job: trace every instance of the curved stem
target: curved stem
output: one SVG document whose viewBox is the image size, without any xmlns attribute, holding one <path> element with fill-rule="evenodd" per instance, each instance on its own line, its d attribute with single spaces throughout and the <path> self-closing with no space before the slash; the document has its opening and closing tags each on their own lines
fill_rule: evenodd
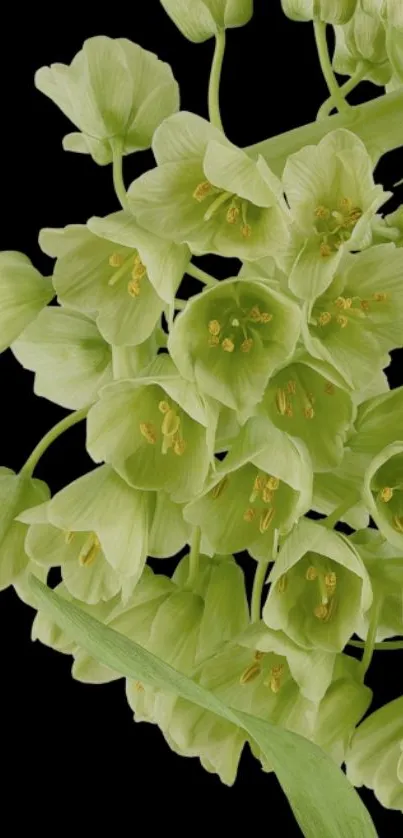
<svg viewBox="0 0 403 838">
<path fill-rule="evenodd" d="M 324 519 L 319 522 L 325 527 L 332 529 L 335 525 L 351 507 L 355 505 L 359 499 L 359 495 L 357 491 L 347 496 L 344 502 L 343 502 L 330 514 Z"/>
<path fill-rule="evenodd" d="M 345 112 L 349 111 L 350 107 L 343 97 L 335 76 L 330 58 L 326 34 L 326 23 L 319 21 L 314 21 L 314 30 L 315 38 L 321 69 L 328 87 L 330 95 L 335 105 L 340 112 Z"/>
<path fill-rule="evenodd" d="M 186 269 L 186 273 L 190 276 L 200 281 L 207 286 L 211 287 L 219 283 L 219 281 L 201 269 L 191 263 L 190 263 Z"/>
<path fill-rule="evenodd" d="M 383 641 L 374 643 L 373 647 L 374 651 L 388 651 L 403 650 L 403 640 L 396 641 Z M 356 648 L 361 649 L 365 649 L 365 642 L 361 641 L 350 640 L 347 645 Z"/>
<path fill-rule="evenodd" d="M 181 310 L 185 309 L 187 302 L 187 300 L 179 299 L 180 298 L 175 298 L 175 309 L 177 310 Z"/>
<path fill-rule="evenodd" d="M 381 597 L 375 597 L 370 612 L 370 618 L 367 636 L 364 647 L 364 651 L 360 666 L 360 673 L 363 681 L 371 663 L 374 650 L 379 619 L 382 602 Z"/>
<path fill-rule="evenodd" d="M 208 105 L 210 122 L 223 132 L 223 127 L 221 119 L 219 103 L 219 94 L 221 74 L 224 56 L 226 39 L 225 29 L 219 29 L 216 36 L 215 49 L 211 71 L 210 78 L 208 96 Z"/>
<path fill-rule="evenodd" d="M 113 156 L 113 182 L 116 195 L 123 209 L 129 212 L 129 208 L 126 189 L 124 183 L 123 176 L 122 163 L 123 159 L 121 143 L 115 142 L 111 144 Z"/>
<path fill-rule="evenodd" d="M 257 565 L 254 578 L 251 601 L 251 622 L 256 622 L 260 620 L 261 616 L 261 604 L 263 587 L 265 582 L 266 575 L 269 562 L 267 561 L 259 561 Z"/>
<path fill-rule="evenodd" d="M 90 406 L 88 406 L 70 414 L 58 423 L 49 431 L 45 435 L 36 446 L 19 473 L 29 477 L 31 476 L 39 460 L 51 444 L 63 433 L 71 427 L 83 420 L 89 412 Z"/>
<path fill-rule="evenodd" d="M 355 89 L 365 76 L 367 72 L 368 66 L 367 62 L 364 61 L 359 63 L 355 74 L 338 89 L 344 98 Z M 330 96 L 322 105 L 319 110 L 317 115 L 317 119 L 320 120 L 328 117 L 331 111 L 336 105 L 332 96 Z"/>
<path fill-rule="evenodd" d="M 201 527 L 195 527 L 192 534 L 189 557 L 189 573 L 186 586 L 188 588 L 192 588 L 198 573 L 199 567 L 200 548 L 201 538 Z"/>
</svg>

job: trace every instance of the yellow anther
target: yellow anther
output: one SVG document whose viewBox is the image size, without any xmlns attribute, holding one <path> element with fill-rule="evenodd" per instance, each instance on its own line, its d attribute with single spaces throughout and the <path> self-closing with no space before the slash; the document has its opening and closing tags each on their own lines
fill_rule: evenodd
<svg viewBox="0 0 403 838">
<path fill-rule="evenodd" d="M 147 441 L 149 443 L 154 445 L 157 441 L 157 433 L 155 427 L 152 423 L 141 422 L 139 426 L 140 431 L 142 435 Z"/>
<path fill-rule="evenodd" d="M 264 503 L 270 503 L 273 499 L 273 491 L 272 491 L 265 486 L 263 489 L 262 494 L 262 499 Z"/>
<path fill-rule="evenodd" d="M 123 264 L 124 258 L 119 254 L 115 252 L 109 256 L 109 266 L 113 268 L 117 268 L 121 266 Z"/>
<path fill-rule="evenodd" d="M 245 669 L 240 678 L 239 684 L 244 685 L 253 680 L 259 675 L 261 671 L 260 667 L 256 662 Z"/>
<path fill-rule="evenodd" d="M 333 395 L 335 392 L 335 387 L 332 382 L 327 382 L 325 386 L 325 393 L 329 395 Z"/>
<path fill-rule="evenodd" d="M 229 480 L 227 476 L 226 476 L 213 488 L 211 494 L 213 499 L 218 499 L 228 484 Z"/>
<path fill-rule="evenodd" d="M 265 653 L 259 650 L 256 650 L 254 653 L 254 661 L 258 662 L 264 658 Z"/>
<path fill-rule="evenodd" d="M 227 212 L 226 217 L 227 223 L 232 224 L 236 224 L 239 218 L 240 214 L 240 210 L 237 206 L 233 205 L 234 206 L 230 206 Z"/>
<path fill-rule="evenodd" d="M 332 316 L 330 312 L 325 311 L 320 315 L 318 321 L 321 326 L 323 326 L 328 325 L 331 321 L 332 320 Z"/>
<path fill-rule="evenodd" d="M 331 571 L 326 574 L 324 580 L 327 591 L 330 595 L 333 595 L 336 589 L 337 583 L 337 576 L 335 572 Z"/>
<path fill-rule="evenodd" d="M 279 487 L 280 483 L 280 481 L 278 477 L 271 476 L 266 480 L 266 484 L 265 484 L 268 489 L 272 491 L 276 491 Z"/>
<path fill-rule="evenodd" d="M 253 346 L 253 339 L 249 338 L 247 338 L 242 342 L 241 347 L 241 351 L 245 353 L 249 353 L 251 350 Z"/>
<path fill-rule="evenodd" d="M 286 592 L 288 585 L 288 579 L 285 573 L 279 577 L 276 587 L 278 593 L 282 594 L 282 593 Z"/>
<path fill-rule="evenodd" d="M 284 671 L 284 665 L 273 666 L 268 677 L 265 682 L 265 685 L 269 686 L 272 692 L 276 694 L 280 691 L 281 687 L 281 682 Z"/>
<path fill-rule="evenodd" d="M 79 555 L 79 562 L 81 566 L 87 567 L 93 564 L 99 551 L 100 547 L 100 543 L 96 535 L 92 534 L 84 546 Z"/>
<path fill-rule="evenodd" d="M 253 307 L 249 313 L 249 319 L 250 319 L 255 322 L 260 322 L 261 320 L 261 313 L 259 308 L 257 305 Z"/>
<path fill-rule="evenodd" d="M 171 408 L 165 413 L 161 428 L 163 436 L 173 437 L 178 431 L 180 426 L 180 419 L 178 415 L 174 409 Z"/>
<path fill-rule="evenodd" d="M 381 292 L 377 292 L 372 295 L 372 299 L 377 302 L 382 302 L 386 301 L 388 295 L 386 294 L 388 293 Z"/>
<path fill-rule="evenodd" d="M 352 210 L 349 215 L 348 219 L 348 223 L 352 226 L 354 226 L 358 220 L 362 217 L 362 211 L 361 209 L 357 207 Z"/>
<path fill-rule="evenodd" d="M 315 413 L 314 408 L 310 405 L 311 406 L 306 406 L 304 409 L 304 414 L 305 418 L 309 419 L 313 419 L 315 415 Z"/>
<path fill-rule="evenodd" d="M 393 525 L 394 527 L 398 532 L 403 534 L 403 516 L 394 516 L 393 519 Z"/>
<path fill-rule="evenodd" d="M 296 383 L 294 380 L 290 380 L 287 384 L 287 392 L 294 395 L 296 392 Z"/>
<path fill-rule="evenodd" d="M 183 438 L 179 438 L 174 441 L 174 443 L 173 447 L 174 453 L 178 456 L 182 456 L 186 449 L 186 443 L 184 439 Z"/>
<path fill-rule="evenodd" d="M 222 349 L 226 352 L 231 353 L 235 350 L 235 345 L 233 341 L 229 338 L 226 338 L 222 341 L 221 345 Z"/>
<path fill-rule="evenodd" d="M 146 267 L 141 260 L 139 256 L 136 256 L 134 263 L 134 266 L 132 270 L 132 278 L 135 280 L 139 280 L 144 277 L 147 271 Z"/>
<path fill-rule="evenodd" d="M 318 577 L 318 573 L 317 569 L 313 566 L 310 566 L 307 570 L 305 576 L 305 577 L 307 581 L 315 581 Z"/>
<path fill-rule="evenodd" d="M 344 213 L 350 213 L 353 207 L 353 202 L 350 198 L 346 197 L 345 197 L 341 199 L 340 198 L 339 205 L 338 203 L 340 210 Z"/>
<path fill-rule="evenodd" d="M 257 475 L 254 480 L 252 492 L 249 498 L 249 502 L 253 503 L 265 487 L 265 478 Z"/>
<path fill-rule="evenodd" d="M 262 312 L 260 318 L 260 322 L 265 324 L 271 322 L 273 318 L 273 316 L 271 313 L 267 312 Z"/>
<path fill-rule="evenodd" d="M 361 299 L 363 300 L 360 300 L 360 306 L 361 310 L 365 312 L 369 311 L 370 307 L 369 301 L 365 299 Z"/>
<path fill-rule="evenodd" d="M 221 325 L 218 320 L 211 320 L 208 325 L 208 329 L 209 333 L 213 336 L 218 336 L 220 333 L 221 329 Z"/>
<path fill-rule="evenodd" d="M 128 284 L 127 286 L 127 290 L 130 296 L 134 298 L 139 296 L 141 292 L 141 289 L 140 284 L 138 279 L 131 279 Z"/>
<path fill-rule="evenodd" d="M 285 414 L 288 417 L 292 418 L 293 416 L 293 410 L 291 405 L 287 405 L 286 411 Z"/>
<path fill-rule="evenodd" d="M 328 616 L 328 612 L 329 612 L 328 606 L 324 604 L 321 604 L 314 608 L 314 616 L 318 619 L 322 621 L 325 621 Z"/>
<path fill-rule="evenodd" d="M 144 688 L 143 684 L 139 681 L 135 681 L 133 685 L 135 690 L 139 692 L 144 692 Z"/>
<path fill-rule="evenodd" d="M 248 224 L 242 224 L 241 227 L 241 234 L 243 238 L 247 239 L 251 237 L 252 233 L 252 227 Z"/>
<path fill-rule="evenodd" d="M 219 337 L 217 336 L 210 336 L 210 338 L 208 340 L 208 345 L 211 347 L 217 347 L 220 343 Z"/>
<path fill-rule="evenodd" d="M 286 394 L 283 389 L 278 389 L 276 393 L 276 404 L 278 411 L 281 415 L 285 415 L 287 410 L 288 402 Z"/>
<path fill-rule="evenodd" d="M 167 414 L 170 409 L 170 406 L 168 402 L 164 400 L 163 400 L 159 402 L 158 407 L 159 411 L 163 414 Z"/>
<path fill-rule="evenodd" d="M 275 511 L 272 507 L 263 512 L 259 521 L 259 530 L 261 534 L 264 534 L 269 528 L 272 522 L 275 512 Z"/>
<path fill-rule="evenodd" d="M 387 503 L 392 499 L 394 493 L 392 488 L 388 487 L 383 487 L 385 488 L 382 488 L 379 494 L 379 498 L 382 502 Z"/>
<path fill-rule="evenodd" d="M 75 533 L 71 531 L 66 531 L 64 535 L 64 538 L 65 544 L 69 544 L 73 541 Z"/>
<path fill-rule="evenodd" d="M 352 299 L 350 298 L 346 298 L 341 296 L 337 298 L 335 302 L 335 306 L 340 309 L 347 309 L 351 308 L 352 304 Z"/>
<path fill-rule="evenodd" d="M 343 315 L 339 315 L 336 319 L 337 323 L 339 324 L 341 328 L 345 328 L 348 326 L 348 322 L 349 322 L 347 317 Z"/>
<path fill-rule="evenodd" d="M 330 210 L 326 207 L 322 205 L 320 205 L 315 209 L 314 213 L 315 217 L 321 220 L 326 220 L 330 218 Z"/>
<path fill-rule="evenodd" d="M 249 523 L 250 523 L 255 519 L 256 515 L 256 511 L 252 508 L 247 508 L 249 509 L 246 509 L 243 515 L 243 520 Z"/>
<path fill-rule="evenodd" d="M 324 258 L 325 258 L 329 257 L 332 253 L 332 249 L 328 243 L 322 242 L 319 249 L 320 255 Z"/>
<path fill-rule="evenodd" d="M 193 193 L 193 198 L 195 198 L 198 202 L 202 202 L 208 195 L 210 195 L 213 190 L 213 187 L 211 183 L 207 181 L 203 181 L 196 188 Z"/>
</svg>

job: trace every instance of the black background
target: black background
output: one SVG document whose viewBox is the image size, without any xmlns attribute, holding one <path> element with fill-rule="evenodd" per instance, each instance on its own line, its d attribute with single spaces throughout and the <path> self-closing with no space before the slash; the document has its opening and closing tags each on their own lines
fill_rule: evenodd
<svg viewBox="0 0 403 838">
<path fill-rule="evenodd" d="M 154 828 L 156 818 L 162 815 L 165 829 L 180 823 L 191 829 L 205 821 L 214 832 L 235 810 L 244 816 L 249 830 L 261 826 L 270 834 L 276 821 L 291 836 L 301 835 L 276 780 L 263 774 L 247 752 L 242 757 L 238 779 L 232 790 L 222 786 L 217 778 L 204 772 L 197 760 L 180 758 L 172 753 L 154 725 L 134 725 L 121 682 L 96 688 L 75 682 L 70 677 L 70 659 L 29 640 L 33 612 L 8 589 L 0 598 L 1 687 L 1 752 L 6 774 L 3 803 L 9 804 L 16 825 L 25 812 L 34 824 L 52 819 L 51 811 L 64 825 L 69 818 L 79 829 L 112 819 L 115 831 L 124 826 Z M 40 252 L 37 241 L 40 228 L 85 222 L 92 214 L 103 215 L 118 209 L 113 190 L 110 167 L 96 167 L 91 158 L 62 151 L 61 138 L 73 128 L 55 105 L 33 88 L 34 70 L 54 62 L 69 63 L 86 38 L 99 34 L 132 39 L 170 63 L 181 88 L 182 108 L 207 116 L 206 95 L 213 41 L 194 46 L 180 35 L 156 0 L 124 4 L 108 4 L 104 9 L 89 3 L 45 6 L 42 2 L 24 13 L 17 5 L 10 7 L 0 55 L 1 112 L 0 153 L 2 215 L 0 249 L 24 250 L 45 275 L 51 272 L 51 262 Z M 317 61 L 311 26 L 289 22 L 282 14 L 279 0 L 255 0 L 255 16 L 246 28 L 229 31 L 222 86 L 222 115 L 228 137 L 242 147 L 312 120 L 327 94 Z M 32 374 L 21 370 L 9 350 L 0 357 L 1 403 L 0 464 L 18 470 L 42 435 L 67 412 L 32 395 Z M 42 459 L 36 472 L 55 492 L 93 466 L 84 449 L 84 427 L 77 427 L 56 442 Z M 367 682 L 376 689 L 375 708 L 401 694 L 403 652 L 378 653 Z M 381 837 L 401 834 L 399 814 L 384 811 L 369 791 L 362 793 Z M 403 175 L 403 150 L 383 158 L 376 177 L 388 188 Z M 128 183 L 152 164 L 151 152 L 125 158 L 125 177 Z M 231 274 L 233 266 L 224 260 L 209 258 L 201 264 L 222 278 Z M 390 370 L 392 387 L 403 382 L 398 373 L 402 354 L 395 352 Z M 364 84 L 354 102 L 377 95 L 377 88 Z M 391 210 L 403 200 L 402 187 L 390 205 Z"/>
</svg>

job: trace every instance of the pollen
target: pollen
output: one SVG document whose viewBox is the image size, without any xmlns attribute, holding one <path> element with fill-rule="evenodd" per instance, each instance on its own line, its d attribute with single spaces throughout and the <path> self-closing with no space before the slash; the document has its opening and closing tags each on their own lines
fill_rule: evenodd
<svg viewBox="0 0 403 838">
<path fill-rule="evenodd" d="M 336 589 L 337 583 L 337 576 L 335 572 L 331 571 L 327 573 L 326 573 L 324 581 L 325 581 L 325 585 L 328 593 L 331 595 L 333 595 Z"/>
<path fill-rule="evenodd" d="M 403 516 L 394 516 L 393 519 L 393 525 L 396 531 L 402 534 L 403 534 Z"/>
<path fill-rule="evenodd" d="M 315 608 L 313 613 L 316 618 L 321 621 L 325 621 L 327 619 L 329 611 L 328 606 L 324 604 L 321 604 L 316 607 Z"/>
<path fill-rule="evenodd" d="M 259 308 L 257 305 L 253 307 L 249 313 L 249 319 L 250 319 L 254 322 L 261 322 L 261 313 Z"/>
<path fill-rule="evenodd" d="M 219 498 L 224 490 L 228 484 L 229 480 L 228 477 L 224 477 L 212 490 L 212 497 L 214 500 Z"/>
<path fill-rule="evenodd" d="M 241 351 L 244 353 L 249 353 L 251 350 L 253 346 L 253 339 L 249 338 L 247 338 L 242 342 L 241 347 Z"/>
<path fill-rule="evenodd" d="M 314 418 L 315 414 L 314 408 L 311 405 L 304 408 L 304 414 L 305 418 L 310 419 L 310 420 Z"/>
<path fill-rule="evenodd" d="M 287 391 L 288 393 L 293 395 L 296 394 L 296 383 L 294 380 L 290 380 L 287 384 Z"/>
<path fill-rule="evenodd" d="M 259 522 L 259 529 L 261 534 L 264 534 L 269 528 L 272 522 L 275 512 L 274 508 L 268 508 L 261 516 Z"/>
<path fill-rule="evenodd" d="M 287 405 L 286 411 L 285 414 L 288 417 L 292 418 L 293 416 L 293 410 L 291 405 Z"/>
<path fill-rule="evenodd" d="M 210 336 L 210 338 L 208 340 L 208 345 L 211 347 L 217 347 L 220 343 L 219 337 L 217 336 Z"/>
<path fill-rule="evenodd" d="M 183 438 L 179 438 L 174 441 L 174 443 L 173 447 L 174 453 L 178 456 L 182 456 L 184 453 L 186 449 L 186 443 L 184 439 Z"/>
<path fill-rule="evenodd" d="M 129 282 L 127 286 L 127 290 L 130 296 L 134 298 L 138 297 L 140 295 L 141 291 L 140 282 L 139 284 L 139 279 L 135 278 L 136 279 L 132 278 Z"/>
<path fill-rule="evenodd" d="M 260 322 L 265 324 L 271 322 L 273 318 L 273 316 L 271 313 L 267 312 L 262 312 L 260 318 Z"/>
<path fill-rule="evenodd" d="M 180 419 L 175 410 L 170 408 L 165 414 L 162 424 L 162 432 L 163 436 L 173 437 L 178 431 L 180 426 Z"/>
<path fill-rule="evenodd" d="M 388 295 L 386 293 L 382 292 L 377 292 L 372 295 L 372 299 L 377 302 L 382 302 L 386 301 Z"/>
<path fill-rule="evenodd" d="M 283 389 L 278 389 L 276 393 L 276 405 L 279 413 L 284 416 L 286 413 L 288 403 L 286 394 Z"/>
<path fill-rule="evenodd" d="M 385 488 L 382 488 L 379 494 L 379 498 L 382 502 L 387 503 L 392 499 L 394 493 L 392 488 L 388 487 L 383 487 Z"/>
<path fill-rule="evenodd" d="M 159 402 L 158 407 L 159 411 L 163 414 L 167 414 L 170 409 L 170 406 L 168 402 L 164 400 L 163 400 Z"/>
<path fill-rule="evenodd" d="M 154 445 L 157 441 L 157 433 L 155 427 L 152 423 L 141 422 L 139 426 L 140 431 L 142 435 L 147 441 L 149 443 Z"/>
<path fill-rule="evenodd" d="M 213 336 L 217 336 L 220 334 L 221 330 L 221 325 L 218 320 L 211 320 L 208 325 L 208 329 L 209 333 Z"/>
<path fill-rule="evenodd" d="M 266 685 L 270 687 L 271 691 L 276 694 L 280 691 L 281 687 L 281 682 L 285 667 L 282 665 L 277 665 L 272 667 L 268 678 L 265 682 Z"/>
<path fill-rule="evenodd" d="M 203 181 L 196 188 L 193 193 L 193 197 L 196 201 L 200 202 L 204 201 L 204 199 L 210 195 L 213 190 L 211 183 L 207 181 Z"/>
<path fill-rule="evenodd" d="M 245 669 L 240 678 L 239 684 L 244 685 L 253 680 L 260 674 L 261 670 L 260 666 L 256 662 Z"/>
<path fill-rule="evenodd" d="M 225 352 L 231 353 L 235 350 L 235 345 L 232 339 L 228 338 L 225 338 L 222 342 L 221 344 L 222 348 Z"/>
<path fill-rule="evenodd" d="M 252 508 L 247 508 L 249 509 L 246 509 L 243 515 L 243 520 L 249 523 L 250 523 L 255 519 L 256 515 L 256 511 Z"/>
<path fill-rule="evenodd" d="M 318 577 L 318 572 L 314 566 L 310 566 L 307 570 L 305 576 L 306 580 L 309 581 L 315 581 Z"/>
<path fill-rule="evenodd" d="M 319 249 L 320 253 L 320 255 L 324 258 L 328 258 L 332 253 L 332 249 L 330 245 L 324 242 L 322 242 Z"/>
<path fill-rule="evenodd" d="M 254 480 L 252 492 L 249 498 L 250 503 L 253 503 L 265 487 L 265 479 L 259 475 L 257 475 Z"/>
<path fill-rule="evenodd" d="M 341 296 L 337 298 L 335 302 L 335 306 L 340 309 L 347 309 L 351 308 L 352 304 L 352 298 L 346 298 Z"/>
<path fill-rule="evenodd" d="M 248 239 L 252 236 L 252 227 L 248 224 L 246 223 L 241 225 L 241 234 L 243 238 Z"/>
<path fill-rule="evenodd" d="M 322 205 L 320 205 L 315 209 L 314 214 L 317 219 L 324 220 L 328 220 L 330 217 L 330 210 L 326 207 Z"/>
<path fill-rule="evenodd" d="M 256 650 L 254 653 L 254 661 L 258 662 L 264 658 L 265 653 L 259 650 Z"/>
<path fill-rule="evenodd" d="M 326 311 L 324 313 L 323 311 L 319 318 L 319 322 L 320 326 L 324 326 L 329 324 L 332 320 L 332 316 L 330 312 Z"/>
<path fill-rule="evenodd" d="M 286 592 L 288 585 L 288 579 L 285 573 L 279 577 L 276 587 L 279 594 L 280 593 L 281 594 Z"/>
<path fill-rule="evenodd" d="M 348 319 L 347 317 L 343 315 L 339 315 L 336 319 L 337 323 L 339 324 L 341 328 L 346 328 L 348 325 Z"/>
<path fill-rule="evenodd" d="M 334 395 L 335 391 L 335 387 L 332 382 L 327 382 L 325 386 L 325 393 L 328 395 Z"/>
<path fill-rule="evenodd" d="M 265 486 L 262 491 L 262 498 L 263 502 L 269 504 L 273 499 L 273 492 Z"/>
<path fill-rule="evenodd" d="M 272 476 L 268 478 L 266 482 L 266 486 L 269 490 L 274 491 L 275 491 L 279 488 L 280 482 L 279 478 Z"/>
<path fill-rule="evenodd" d="M 227 210 L 226 217 L 227 223 L 228 223 L 232 225 L 236 224 L 238 220 L 240 215 L 240 208 L 234 205 Z"/>
<path fill-rule="evenodd" d="M 365 299 L 361 299 L 363 300 L 360 300 L 360 307 L 362 311 L 367 312 L 368 312 L 370 308 L 369 301 Z"/>
<path fill-rule="evenodd" d="M 114 268 L 118 268 L 122 265 L 124 260 L 122 256 L 115 252 L 110 255 L 108 262 L 110 267 Z"/>
<path fill-rule="evenodd" d="M 82 550 L 79 555 L 79 562 L 81 566 L 88 567 L 92 565 L 95 560 L 100 549 L 100 543 L 96 535 L 94 534 L 90 536 L 89 540 L 86 544 Z"/>
</svg>

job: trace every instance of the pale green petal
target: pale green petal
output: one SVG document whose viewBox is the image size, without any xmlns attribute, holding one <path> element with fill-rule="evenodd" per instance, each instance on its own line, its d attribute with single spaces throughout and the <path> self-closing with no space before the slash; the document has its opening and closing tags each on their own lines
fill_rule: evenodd
<svg viewBox="0 0 403 838">
<path fill-rule="evenodd" d="M 64 150 L 84 154 L 90 154 L 98 165 L 107 165 L 112 162 L 113 156 L 110 143 L 106 140 L 98 140 L 87 135 L 75 132 L 73 132 L 66 135 L 63 139 L 62 144 Z"/>
<path fill-rule="evenodd" d="M 190 541 L 191 533 L 191 528 L 188 523 L 184 520 L 182 506 L 171 501 L 168 495 L 163 492 L 157 492 L 156 505 L 152 520 L 152 524 L 149 535 L 149 541 L 148 552 L 150 556 L 157 558 L 163 558 L 175 555 Z"/>
<path fill-rule="evenodd" d="M 289 278 L 289 287 L 293 294 L 304 300 L 314 300 L 326 291 L 335 276 L 343 254 L 343 247 L 327 258 L 320 255 L 320 239 L 315 235 L 307 239 L 292 268 Z"/>
<path fill-rule="evenodd" d="M 233 146 L 226 146 L 214 140 L 209 142 L 205 153 L 203 165 L 207 180 L 221 189 L 233 193 L 257 206 L 269 208 L 275 205 L 282 195 L 281 183 L 270 171 L 263 158 L 259 158 L 259 165 L 243 151 Z"/>
<path fill-rule="evenodd" d="M 356 434 L 351 436 L 349 444 L 354 451 L 366 454 L 376 454 L 387 445 L 392 443 L 400 437 L 403 424 L 403 386 L 372 398 L 362 403 L 359 407 L 357 419 L 355 423 Z"/>
<path fill-rule="evenodd" d="M 403 540 L 402 523 L 403 519 L 402 486 L 402 465 L 403 441 L 398 441 L 388 445 L 378 454 L 371 461 L 364 475 L 363 482 L 363 499 L 370 514 L 380 530 L 387 539 L 399 552 L 403 552 Z M 377 493 L 386 486 L 393 490 L 393 497 L 386 503 Z"/>
<path fill-rule="evenodd" d="M 314 475 L 312 508 L 316 511 L 326 515 L 330 514 L 345 501 L 346 497 L 351 494 L 353 502 L 352 507 L 340 517 L 345 522 L 354 529 L 368 526 L 369 516 L 363 501 L 353 500 L 353 494 L 356 493 L 356 497 L 360 498 L 363 486 L 363 476 L 368 465 L 370 457 L 366 454 L 358 453 L 347 447 L 344 452 L 344 457 L 339 467 L 324 473 L 318 473 Z"/>
<path fill-rule="evenodd" d="M 253 10 L 253 0 L 194 0 L 190 3 L 186 0 L 161 0 L 162 5 L 184 36 L 195 43 L 204 41 L 216 35 L 219 28 L 226 27 L 237 27 L 246 24 L 252 16 Z"/>
<path fill-rule="evenodd" d="M 201 173 L 203 173 L 202 162 L 205 152 L 210 141 L 214 141 L 228 148 L 232 147 L 222 132 L 205 119 L 191 112 L 182 111 L 164 121 L 155 133 L 152 146 L 154 155 L 159 165 L 187 160 L 193 160 L 200 163 Z"/>
<path fill-rule="evenodd" d="M 16 582 L 24 571 L 29 562 L 29 558 L 25 551 L 24 546 L 27 526 L 16 519 L 23 510 L 41 503 L 49 498 L 49 489 L 42 481 L 15 474 L 9 469 L 2 468 L 0 472 L 0 590 L 1 590 Z"/>
<path fill-rule="evenodd" d="M 48 279 L 44 279 L 39 272 L 35 270 L 30 261 L 24 254 L 12 251 L 5 251 L 0 254 L 0 326 L 1 330 L 0 353 L 16 340 L 28 325 L 33 321 L 54 295 L 53 287 Z"/>
</svg>

